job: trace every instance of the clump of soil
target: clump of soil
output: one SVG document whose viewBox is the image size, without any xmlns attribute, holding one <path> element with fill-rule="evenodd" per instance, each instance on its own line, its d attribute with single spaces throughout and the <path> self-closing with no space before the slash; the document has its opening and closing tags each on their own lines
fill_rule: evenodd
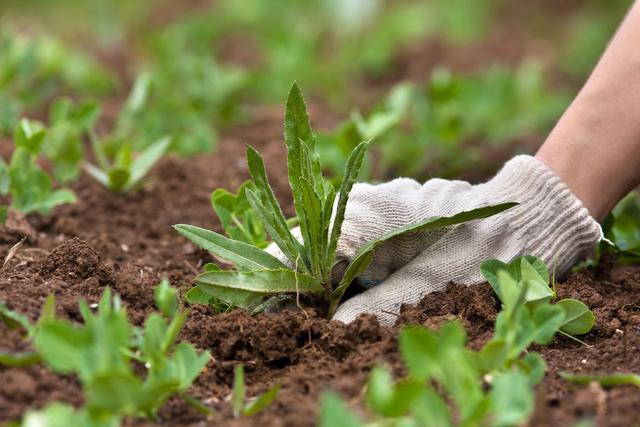
<svg viewBox="0 0 640 427">
<path fill-rule="evenodd" d="M 102 262 L 100 255 L 85 242 L 77 238 L 73 238 L 70 240 L 66 241 L 57 247 L 48 255 L 39 272 L 42 277 L 49 279 L 54 277 L 66 280 L 74 284 L 79 283 L 91 277 L 95 277 L 101 286 L 113 285 L 115 281 L 113 269 Z"/>
</svg>

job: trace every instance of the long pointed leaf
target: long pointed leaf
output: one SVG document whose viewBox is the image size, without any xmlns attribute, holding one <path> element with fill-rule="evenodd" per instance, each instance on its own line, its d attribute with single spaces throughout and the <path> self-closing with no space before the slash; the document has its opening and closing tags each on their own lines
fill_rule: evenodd
<svg viewBox="0 0 640 427">
<path fill-rule="evenodd" d="M 271 237 L 274 242 L 292 264 L 297 266 L 303 272 L 309 272 L 308 264 L 305 260 L 306 255 L 306 250 L 294 237 L 292 242 L 285 233 L 284 237 L 279 230 L 277 215 L 263 204 L 257 195 L 252 191 L 247 189 L 246 193 L 249 203 L 266 231 Z M 286 233 L 291 234 L 288 228 Z"/>
<path fill-rule="evenodd" d="M 242 415 L 249 417 L 255 415 L 260 412 L 273 402 L 277 396 L 281 387 L 280 384 L 276 384 L 276 385 L 257 397 L 246 405 L 242 411 Z"/>
<path fill-rule="evenodd" d="M 331 230 L 331 234 L 326 254 L 326 265 L 332 266 L 335 261 L 335 254 L 338 241 L 340 237 L 342 224 L 344 220 L 349 194 L 357 178 L 361 168 L 368 144 L 368 140 L 359 144 L 351 153 L 348 159 L 339 193 L 335 216 Z"/>
<path fill-rule="evenodd" d="M 130 170 L 131 176 L 125 188 L 125 192 L 136 186 L 147 174 L 150 170 L 160 159 L 165 153 L 171 144 L 171 140 L 168 136 L 154 143 L 143 152 L 132 162 Z"/>
<path fill-rule="evenodd" d="M 197 277 L 197 283 L 198 287 L 205 291 L 211 287 L 223 287 L 229 289 L 234 289 L 264 294 L 289 293 L 311 293 L 318 294 L 325 291 L 319 280 L 305 274 L 297 273 L 288 269 L 276 269 L 274 270 L 261 270 L 237 272 L 238 271 L 228 271 L 206 272 Z"/>
<path fill-rule="evenodd" d="M 251 147 L 247 145 L 247 160 L 250 173 L 256 188 L 255 192 L 247 188 L 246 193 L 249 202 L 265 228 L 275 242 L 282 251 L 289 259 L 294 264 L 298 262 L 298 256 L 301 257 L 306 271 L 309 267 L 304 247 L 296 240 L 289 229 L 285 218 L 281 208 L 269 184 L 263 159 L 257 151 Z"/>
<path fill-rule="evenodd" d="M 297 83 L 294 83 L 289 92 L 285 107 L 284 130 L 284 135 L 288 150 L 289 181 L 291 182 L 292 178 L 303 177 L 308 178 L 313 185 L 315 190 L 321 199 L 324 198 L 324 192 L 323 183 L 319 158 L 315 149 L 315 136 L 312 130 L 306 106 L 303 95 Z M 303 164 L 303 158 L 300 157 L 305 148 L 308 154 L 304 160 L 307 164 Z M 302 174 L 301 167 L 307 167 L 309 174 Z"/>
<path fill-rule="evenodd" d="M 266 252 L 251 245 L 243 242 L 232 240 L 215 232 L 195 226 L 183 224 L 179 224 L 173 226 L 176 231 L 198 246 L 212 253 L 217 256 L 233 263 L 240 269 L 275 269 L 286 268 L 286 266 L 275 257 Z"/>
<path fill-rule="evenodd" d="M 300 188 L 301 194 L 303 215 L 298 215 L 301 219 L 301 226 L 303 222 L 306 224 L 305 231 L 307 232 L 303 236 L 309 259 L 311 266 L 311 271 L 314 276 L 319 278 L 322 277 L 324 272 L 322 267 L 323 255 L 321 252 L 322 248 L 322 237 L 321 233 L 322 229 L 322 210 L 321 201 L 310 182 L 305 179 L 300 179 Z"/>
</svg>

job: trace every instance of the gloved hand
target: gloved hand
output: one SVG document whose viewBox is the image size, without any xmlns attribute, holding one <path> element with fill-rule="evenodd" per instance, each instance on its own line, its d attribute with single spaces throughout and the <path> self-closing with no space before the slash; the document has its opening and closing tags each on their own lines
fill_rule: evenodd
<svg viewBox="0 0 640 427">
<path fill-rule="evenodd" d="M 449 282 L 471 285 L 485 282 L 480 273 L 480 262 L 494 257 L 505 262 L 524 254 L 538 256 L 551 269 L 554 263 L 558 275 L 565 273 L 580 259 L 588 255 L 602 237 L 601 228 L 567 186 L 545 164 L 530 156 L 517 156 L 506 164 L 494 178 L 483 184 L 471 185 L 467 182 L 432 179 L 421 185 L 413 180 L 401 178 L 380 185 L 356 184 L 351 191 L 338 249 L 338 259 L 351 260 L 363 244 L 393 229 L 417 222 L 431 216 L 448 216 L 463 211 L 504 202 L 519 202 L 516 206 L 492 217 L 442 229 L 397 237 L 378 247 L 371 265 L 358 280 L 367 290 L 343 302 L 333 319 L 348 323 L 362 313 L 371 313 L 377 316 L 382 324 L 393 325 L 402 303 L 415 303 L 428 293 L 444 289 Z"/>
</svg>

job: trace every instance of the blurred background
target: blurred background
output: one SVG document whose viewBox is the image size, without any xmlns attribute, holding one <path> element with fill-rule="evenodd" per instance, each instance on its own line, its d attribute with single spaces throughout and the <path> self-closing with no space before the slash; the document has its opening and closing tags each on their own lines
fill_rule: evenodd
<svg viewBox="0 0 640 427">
<path fill-rule="evenodd" d="M 289 86 L 297 79 L 311 105 L 313 123 L 319 131 L 321 158 L 328 171 L 339 177 L 347 153 L 360 139 L 375 138 L 366 179 L 383 179 L 399 175 L 480 178 L 513 153 L 534 151 L 588 75 L 632 0 L 304 0 L 193 0 L 189 1 L 147 0 L 2 0 L 0 26 L 0 131 L 6 144 L 19 117 L 28 116 L 64 130 L 89 104 L 101 107 L 94 132 L 108 136 L 114 153 L 125 140 L 139 151 L 164 135 L 172 136 L 171 150 L 182 157 L 215 151 L 220 136 L 239 124 L 247 124 L 270 108 L 280 112 Z"/>
</svg>

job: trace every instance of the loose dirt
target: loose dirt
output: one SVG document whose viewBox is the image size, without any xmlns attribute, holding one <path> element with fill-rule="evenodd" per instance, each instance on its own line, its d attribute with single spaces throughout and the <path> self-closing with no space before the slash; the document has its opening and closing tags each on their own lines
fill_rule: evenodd
<svg viewBox="0 0 640 427">
<path fill-rule="evenodd" d="M 211 257 L 177 235 L 170 226 L 177 223 L 189 223 L 221 231 L 209 204 L 209 195 L 214 188 L 236 189 L 248 176 L 244 160 L 244 143 L 252 144 L 263 154 L 276 193 L 289 216 L 293 213 L 286 176 L 280 107 L 256 110 L 251 123 L 226 130 L 215 153 L 186 160 L 172 156 L 161 161 L 140 193 L 113 195 L 85 175 L 74 186 L 79 203 L 58 208 L 50 217 L 13 218 L 0 231 L 0 262 L 23 236 L 29 237 L 0 271 L 0 300 L 35 321 L 48 294 L 56 295 L 58 316 L 79 321 L 77 301 L 82 298 L 93 304 L 107 285 L 120 294 L 132 321 L 139 325 L 153 308 L 152 290 L 162 277 L 168 277 L 183 293 L 191 287 L 195 276 Z M 217 425 L 234 426 L 313 426 L 320 394 L 327 388 L 339 392 L 356 411 L 362 412 L 362 392 L 370 369 L 377 364 L 387 364 L 397 376 L 404 373 L 396 341 L 398 328 L 409 323 L 437 327 L 444 321 L 457 317 L 466 327 L 470 347 L 479 348 L 491 335 L 499 304 L 487 284 L 470 288 L 452 285 L 445 291 L 432 294 L 415 306 L 404 306 L 395 328 L 381 327 L 373 317 L 363 316 L 349 326 L 319 318 L 313 310 L 251 316 L 240 311 L 218 314 L 203 306 L 190 307 L 190 315 L 180 338 L 211 352 L 213 357 L 189 393 L 216 409 L 217 415 L 208 420 L 178 399 L 171 399 L 153 422 L 127 421 L 130 426 L 170 425 L 175 426 Z M 558 375 L 564 371 L 585 373 L 640 372 L 640 272 L 618 270 L 610 264 L 604 269 L 571 274 L 558 288 L 559 296 L 581 299 L 595 311 L 597 322 L 593 331 L 581 338 L 589 347 L 565 338 L 557 338 L 551 346 L 538 348 L 550 369 L 538 392 L 538 402 L 531 426 L 568 426 L 586 416 L 595 419 L 598 426 L 634 426 L 640 418 L 640 389 L 626 387 L 604 390 L 598 386 L 572 387 Z M 497 59 L 508 64 L 517 63 L 528 53 L 553 56 L 550 44 L 528 43 L 520 31 L 515 38 L 508 26 L 494 31 L 483 45 L 456 49 L 438 40 L 409 46 L 400 51 L 389 75 L 364 78 L 355 104 L 365 108 L 394 82 L 403 77 L 423 81 L 434 67 L 444 65 L 460 71 L 473 70 Z M 20 369 L 0 367 L 0 422 L 18 419 L 25 411 L 58 400 L 81 406 L 83 394 L 75 377 L 53 375 L 42 364 Z M 275 402 L 255 418 L 233 420 L 229 403 L 233 370 L 238 363 L 244 364 L 250 397 L 280 382 L 282 389 Z M 0 324 L 0 351 L 21 351 L 29 348 L 20 332 Z M 310 105 L 315 127 L 330 130 L 337 120 L 320 102 Z M 220 46 L 230 62 L 244 63 L 254 59 Z M 511 154 L 506 152 L 495 155 L 496 167 Z M 0 152 L 6 159 L 8 143 L 0 140 Z M 486 172 L 469 171 L 475 179 L 486 177 Z M 119 71 L 125 81 L 131 81 L 128 69 Z M 526 146 L 536 146 L 538 139 L 526 140 Z"/>
<path fill-rule="evenodd" d="M 244 142 L 253 144 L 264 154 L 276 192 L 291 214 L 281 131 L 280 110 L 264 111 L 252 126 L 240 126 L 223 138 L 216 154 L 191 159 L 167 158 L 158 165 L 144 190 L 130 195 L 113 195 L 84 176 L 74 188 L 79 198 L 78 204 L 59 208 L 50 217 L 30 216 L 26 222 L 14 221 L 12 227 L 32 235 L 0 272 L 0 297 L 9 307 L 36 319 L 48 293 L 57 295 L 57 315 L 79 321 L 77 301 L 82 298 L 95 303 L 107 285 L 121 295 L 133 322 L 140 324 L 153 307 L 152 289 L 164 275 L 183 292 L 190 288 L 196 274 L 211 257 L 175 234 L 169 225 L 184 222 L 220 230 L 209 205 L 209 195 L 212 188 L 225 187 L 234 190 L 248 177 L 243 160 Z M 396 344 L 397 328 L 405 324 L 421 324 L 435 328 L 446 319 L 459 318 L 468 330 L 470 347 L 477 348 L 491 336 L 498 303 L 487 284 L 471 288 L 452 285 L 446 292 L 433 293 L 414 307 L 404 307 L 396 328 L 381 327 L 374 318 L 364 316 L 349 326 L 319 318 L 313 311 L 264 314 L 252 317 L 240 310 L 216 315 L 209 307 L 193 306 L 181 338 L 211 352 L 213 357 L 190 392 L 217 410 L 215 418 L 208 420 L 178 399 L 171 400 L 161 411 L 157 422 L 132 422 L 128 425 L 217 425 L 312 426 L 319 397 L 326 388 L 339 392 L 358 411 L 362 410 L 361 396 L 368 373 L 375 364 L 386 363 L 399 376 L 403 371 Z M 598 387 L 572 387 L 559 377 L 559 372 L 602 373 L 628 371 L 640 372 L 640 273 L 633 271 L 619 272 L 609 268 L 573 274 L 557 288 L 561 297 L 577 297 L 592 307 L 598 320 L 595 329 L 582 339 L 591 347 L 560 337 L 549 347 L 539 348 L 550 369 L 539 390 L 538 407 L 531 426 L 568 425 L 585 416 L 594 417 L 601 426 L 630 426 L 640 415 L 640 390 L 628 387 L 604 390 Z M 24 411 L 57 400 L 82 404 L 82 393 L 73 376 L 56 376 L 39 364 L 25 369 L 0 368 L 0 421 L 17 419 Z M 234 367 L 239 363 L 245 364 L 249 396 L 259 394 L 278 382 L 283 388 L 273 405 L 255 418 L 234 420 L 228 403 Z M 19 331 L 0 326 L 0 349 L 11 352 L 29 348 Z M 0 229 L 0 260 L 20 238 L 20 231 Z"/>
</svg>

